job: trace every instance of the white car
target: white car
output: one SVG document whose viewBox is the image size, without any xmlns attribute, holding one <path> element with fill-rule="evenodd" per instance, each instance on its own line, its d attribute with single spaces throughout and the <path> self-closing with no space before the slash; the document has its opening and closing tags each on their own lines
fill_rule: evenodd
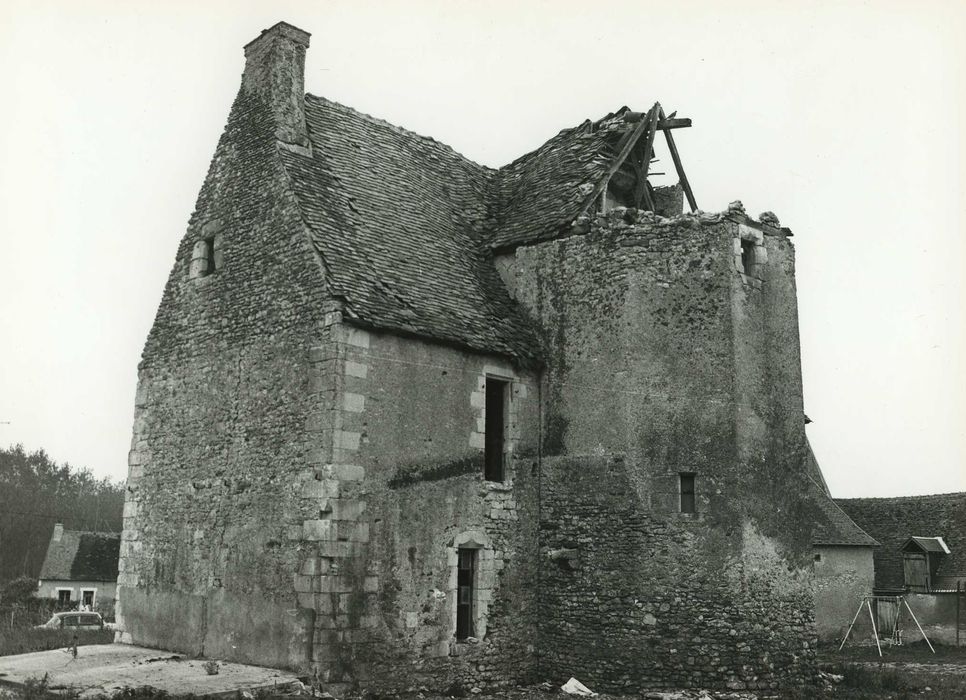
<svg viewBox="0 0 966 700">
<path fill-rule="evenodd" d="M 99 630 L 112 627 L 112 625 L 105 623 L 101 615 L 95 612 L 74 612 L 57 612 L 44 624 L 37 626 L 37 628 L 74 630 L 84 631 L 95 630 Z"/>
</svg>

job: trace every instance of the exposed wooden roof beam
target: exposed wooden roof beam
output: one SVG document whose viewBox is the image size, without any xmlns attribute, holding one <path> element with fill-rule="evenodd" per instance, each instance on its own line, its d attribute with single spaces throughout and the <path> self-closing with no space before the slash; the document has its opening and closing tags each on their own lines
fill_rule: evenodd
<svg viewBox="0 0 966 700">
<path fill-rule="evenodd" d="M 642 163 L 641 172 L 639 178 L 635 204 L 639 205 L 642 197 L 649 211 L 655 212 L 655 205 L 650 188 L 647 187 L 647 179 L 650 162 L 653 154 L 653 147 L 659 115 L 661 108 L 660 104 L 656 102 L 650 111 L 650 115 L 647 121 L 648 127 L 646 134 L 642 156 Z"/>
<path fill-rule="evenodd" d="M 586 212 L 593 202 L 605 193 L 611 178 L 621 166 L 633 149 L 639 139 L 649 125 L 649 120 L 641 120 L 624 142 L 623 148 L 613 162 L 605 175 L 600 181 L 581 209 L 580 215 Z"/>
<path fill-rule="evenodd" d="M 692 212 L 697 211 L 697 204 L 691 188 L 684 171 L 682 163 L 671 132 L 669 129 L 664 129 L 665 138 L 682 187 L 686 196 Z M 663 120 L 665 116 L 662 108 L 658 105 L 660 112 L 659 116 Z"/>
<path fill-rule="evenodd" d="M 657 125 L 657 129 L 664 130 L 682 128 L 686 128 L 692 126 L 692 122 L 690 118 L 675 118 L 676 111 L 669 116 L 665 117 L 661 117 Z M 626 112 L 623 116 L 624 120 L 631 123 L 637 123 L 649 115 L 649 112 Z"/>
</svg>

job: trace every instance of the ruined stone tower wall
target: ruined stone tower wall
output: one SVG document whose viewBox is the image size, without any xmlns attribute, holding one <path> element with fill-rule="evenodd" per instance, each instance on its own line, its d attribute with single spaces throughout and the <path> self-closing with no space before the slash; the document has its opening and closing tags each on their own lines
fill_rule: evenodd
<svg viewBox="0 0 966 700">
<path fill-rule="evenodd" d="M 555 679 L 573 675 L 601 690 L 666 686 L 770 687 L 809 676 L 814 668 L 809 536 L 801 468 L 786 447 L 801 427 L 801 382 L 794 379 L 798 360 L 790 244 L 784 240 L 766 241 L 758 229 L 720 215 L 685 216 L 669 220 L 619 210 L 594 223 L 585 234 L 521 248 L 503 266 L 510 287 L 543 329 L 548 364 L 542 388 L 545 414 L 542 466 L 539 650 L 543 674 Z M 757 285 L 741 278 L 741 237 L 745 227 L 756 233 L 750 253 L 759 260 Z M 696 513 L 681 513 L 680 473 L 695 474 Z"/>
</svg>

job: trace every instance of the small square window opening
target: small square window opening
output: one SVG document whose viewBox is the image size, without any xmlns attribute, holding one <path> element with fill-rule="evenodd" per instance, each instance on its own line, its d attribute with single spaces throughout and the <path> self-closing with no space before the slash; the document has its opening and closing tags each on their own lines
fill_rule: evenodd
<svg viewBox="0 0 966 700">
<path fill-rule="evenodd" d="M 695 483 L 695 474 L 691 473 L 679 473 L 680 495 L 680 512 L 685 513 L 696 513 Z"/>
</svg>

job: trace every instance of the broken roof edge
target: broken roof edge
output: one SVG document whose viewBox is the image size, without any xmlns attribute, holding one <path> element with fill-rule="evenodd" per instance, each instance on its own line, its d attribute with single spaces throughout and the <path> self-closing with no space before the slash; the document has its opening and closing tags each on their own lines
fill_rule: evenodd
<svg viewBox="0 0 966 700">
<path fill-rule="evenodd" d="M 694 212 L 686 212 L 670 217 L 665 217 L 648 210 L 619 206 L 605 213 L 598 213 L 594 216 L 582 214 L 568 224 L 561 224 L 559 228 L 523 241 L 490 244 L 489 248 L 494 256 L 510 253 L 518 248 L 588 234 L 597 222 L 611 218 L 620 218 L 626 221 L 626 217 L 635 215 L 639 217 L 635 223 L 662 226 L 672 226 L 691 222 L 697 220 L 700 225 L 712 225 L 728 221 L 734 223 L 744 224 L 761 231 L 765 235 L 786 238 L 792 236 L 790 229 L 764 224 L 742 213 L 736 213 L 729 209 L 716 212 L 709 212 L 700 209 Z M 646 216 L 649 221 L 642 221 Z"/>
</svg>

